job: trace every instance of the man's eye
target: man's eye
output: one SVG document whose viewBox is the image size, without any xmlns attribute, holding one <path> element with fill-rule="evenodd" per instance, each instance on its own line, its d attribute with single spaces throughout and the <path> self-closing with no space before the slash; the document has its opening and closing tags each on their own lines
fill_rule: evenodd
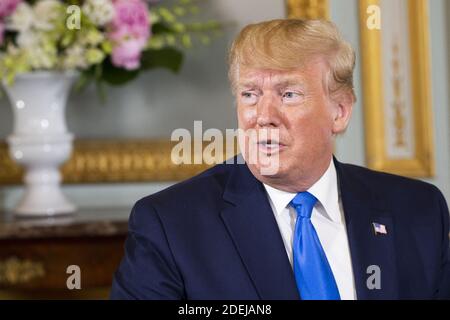
<svg viewBox="0 0 450 320">
<path fill-rule="evenodd" d="M 286 92 L 283 94 L 283 98 L 287 98 L 289 99 L 294 98 L 299 96 L 299 94 L 294 92 Z"/>
<path fill-rule="evenodd" d="M 243 103 L 248 104 L 254 104 L 257 102 L 258 98 L 257 94 L 253 92 L 242 92 L 241 95 L 241 99 Z"/>
<path fill-rule="evenodd" d="M 285 102 L 296 102 L 300 101 L 300 100 L 302 96 L 300 93 L 291 91 L 287 91 L 282 94 L 282 97 Z"/>
</svg>

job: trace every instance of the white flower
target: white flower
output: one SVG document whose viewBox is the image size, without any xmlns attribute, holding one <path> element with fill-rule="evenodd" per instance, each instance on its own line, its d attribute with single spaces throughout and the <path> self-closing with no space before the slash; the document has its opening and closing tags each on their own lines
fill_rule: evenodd
<svg viewBox="0 0 450 320">
<path fill-rule="evenodd" d="M 82 12 L 95 24 L 99 26 L 103 26 L 110 22 L 114 18 L 115 10 L 113 4 L 111 0 L 86 0 L 82 7 Z"/>
<path fill-rule="evenodd" d="M 80 45 L 76 44 L 66 49 L 62 64 L 63 68 L 67 70 L 71 70 L 79 68 L 84 69 L 88 68 L 88 63 L 86 59 L 85 48 Z"/>
<path fill-rule="evenodd" d="M 26 48 L 26 52 L 30 66 L 34 69 L 51 69 L 55 67 L 57 59 L 56 52 L 51 52 L 47 50 L 40 46 L 33 46 L 35 47 Z"/>
<path fill-rule="evenodd" d="M 13 56 L 20 54 L 20 49 L 13 44 L 9 43 L 11 44 L 8 44 L 6 52 L 8 54 L 6 55 Z"/>
<path fill-rule="evenodd" d="M 35 18 L 34 21 L 34 25 L 37 29 L 44 30 L 50 30 L 54 28 L 53 22 L 60 17 L 62 5 L 58 0 L 39 0 L 35 5 L 33 9 Z"/>
<path fill-rule="evenodd" d="M 13 31 L 24 32 L 28 30 L 32 27 L 34 21 L 34 15 L 33 10 L 30 5 L 22 1 L 11 16 L 7 18 L 6 23 L 6 28 Z"/>
<path fill-rule="evenodd" d="M 95 29 L 91 29 L 86 32 L 83 32 L 79 35 L 80 43 L 87 46 L 95 46 L 99 45 L 103 40 L 104 42 L 105 37 L 103 33 Z"/>
<path fill-rule="evenodd" d="M 23 48 L 28 48 L 39 45 L 40 39 L 38 33 L 32 30 L 29 30 L 25 32 L 20 32 L 17 37 L 17 43 L 18 47 Z"/>
</svg>

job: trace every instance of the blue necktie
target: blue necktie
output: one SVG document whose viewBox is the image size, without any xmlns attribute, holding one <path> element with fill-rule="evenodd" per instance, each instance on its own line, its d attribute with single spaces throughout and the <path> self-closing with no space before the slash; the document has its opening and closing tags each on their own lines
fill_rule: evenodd
<svg viewBox="0 0 450 320">
<path fill-rule="evenodd" d="M 317 201 L 313 195 L 307 192 L 301 192 L 296 195 L 290 204 L 296 209 L 297 215 L 293 244 L 293 267 L 297 285 L 301 298 L 305 300 L 340 300 L 339 292 L 331 269 L 314 227 L 311 222 L 311 216 L 313 208 Z"/>
</svg>

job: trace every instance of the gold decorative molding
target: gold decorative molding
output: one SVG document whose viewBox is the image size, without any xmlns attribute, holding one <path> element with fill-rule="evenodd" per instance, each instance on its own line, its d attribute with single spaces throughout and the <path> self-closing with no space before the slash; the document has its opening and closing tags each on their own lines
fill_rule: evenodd
<svg viewBox="0 0 450 320">
<path fill-rule="evenodd" d="M 63 182 L 68 183 L 101 183 L 124 182 L 165 181 L 177 181 L 186 179 L 207 169 L 210 165 L 204 164 L 186 164 L 176 165 L 171 160 L 172 147 L 178 143 L 164 140 L 76 140 L 74 146 L 74 151 L 70 159 L 62 168 Z M 22 182 L 23 171 L 9 156 L 6 142 L 0 142 L 0 184 L 17 184 Z"/>
<path fill-rule="evenodd" d="M 330 19 L 328 0 L 287 0 L 287 6 L 288 18 L 311 19 Z"/>
<path fill-rule="evenodd" d="M 45 272 L 44 267 L 42 263 L 29 260 L 23 260 L 16 257 L 12 257 L 0 262 L 0 285 L 5 286 L 21 284 L 27 283 L 39 278 L 45 277 Z"/>
<path fill-rule="evenodd" d="M 23 172 L 20 167 L 16 165 L 10 157 L 8 152 L 8 148 L 6 142 L 0 142 L 0 184 L 12 184 L 21 182 L 21 179 Z"/>
<path fill-rule="evenodd" d="M 393 74 L 392 85 L 394 93 L 394 100 L 391 106 L 394 112 L 393 124 L 395 128 L 395 143 L 396 147 L 401 148 L 406 147 L 406 140 L 405 125 L 406 121 L 404 111 L 405 113 L 405 104 L 402 98 L 403 87 L 402 74 L 400 74 L 400 59 L 399 52 L 398 39 L 396 39 L 392 48 L 393 53 L 392 68 Z"/>
<path fill-rule="evenodd" d="M 414 156 L 409 158 L 390 158 L 387 153 L 385 128 L 387 124 L 384 109 L 383 71 L 381 30 L 370 30 L 367 26 L 367 8 L 372 5 L 379 6 L 380 0 L 360 0 L 359 5 L 362 67 L 366 156 L 367 165 L 373 169 L 414 177 L 429 177 L 434 176 L 435 172 L 431 97 L 429 43 L 429 25 L 428 0 L 422 0 L 408 1 L 408 8 L 410 55 L 411 84 L 412 92 L 411 101 L 413 102 L 412 111 L 414 130 Z"/>
</svg>

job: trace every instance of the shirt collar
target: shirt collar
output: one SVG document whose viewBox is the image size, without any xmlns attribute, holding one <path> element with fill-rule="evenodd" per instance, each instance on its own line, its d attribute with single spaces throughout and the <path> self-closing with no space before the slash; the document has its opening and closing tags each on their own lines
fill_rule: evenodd
<svg viewBox="0 0 450 320">
<path fill-rule="evenodd" d="M 336 168 L 332 159 L 328 168 L 319 180 L 307 190 L 310 193 L 316 197 L 319 205 L 323 206 L 325 212 L 326 218 L 337 223 L 342 223 L 342 219 L 339 208 L 339 199 Z M 288 207 L 290 202 L 296 195 L 296 193 L 292 193 L 276 189 L 266 184 L 263 184 L 266 190 L 275 210 L 275 214 L 280 215 L 284 209 Z"/>
</svg>

